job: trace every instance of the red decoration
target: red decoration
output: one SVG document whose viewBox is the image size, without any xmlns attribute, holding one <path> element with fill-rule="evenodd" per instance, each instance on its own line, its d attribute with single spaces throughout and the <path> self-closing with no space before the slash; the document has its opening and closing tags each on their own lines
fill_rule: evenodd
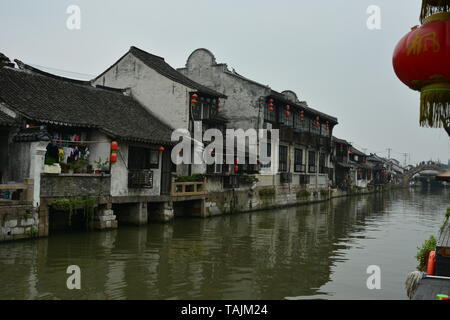
<svg viewBox="0 0 450 320">
<path fill-rule="evenodd" d="M 118 158 L 117 157 L 117 153 L 113 152 L 112 152 L 110 156 L 110 162 L 112 163 L 116 163 Z"/>
<path fill-rule="evenodd" d="M 291 108 L 290 105 L 286 105 L 285 108 L 288 112 Z"/>
<path fill-rule="evenodd" d="M 440 127 L 450 116 L 450 12 L 432 15 L 425 19 L 423 25 L 419 27 L 415 27 L 406 35 L 399 42 L 394 52 L 393 59 L 393 65 L 398 78 L 410 88 L 421 92 L 420 119 L 421 126 Z"/>
<path fill-rule="evenodd" d="M 159 152 L 160 150 L 161 152 L 166 150 L 165 149 L 163 146 L 160 146 L 159 148 Z"/>
<path fill-rule="evenodd" d="M 116 141 L 112 141 L 114 142 L 111 142 L 111 151 L 118 151 L 119 147 L 117 142 Z"/>
<path fill-rule="evenodd" d="M 300 112 L 300 120 L 303 121 L 305 120 L 304 116 L 304 112 L 302 109 Z"/>
<path fill-rule="evenodd" d="M 285 111 L 285 115 L 288 117 L 292 114 L 288 111 Z"/>
</svg>

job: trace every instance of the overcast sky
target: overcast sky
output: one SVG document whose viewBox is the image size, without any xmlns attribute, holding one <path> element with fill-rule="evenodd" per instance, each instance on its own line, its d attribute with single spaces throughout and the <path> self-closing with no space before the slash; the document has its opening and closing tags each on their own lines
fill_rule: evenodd
<svg viewBox="0 0 450 320">
<path fill-rule="evenodd" d="M 17 58 L 32 65 L 53 68 L 48 70 L 61 74 L 61 70 L 75 72 L 68 75 L 80 78 L 93 77 L 111 65 L 133 45 L 165 58 L 175 68 L 184 66 L 188 56 L 195 48 L 206 47 L 214 53 L 218 62 L 223 62 L 243 75 L 280 91 L 288 89 L 296 92 L 300 100 L 306 100 L 310 106 L 338 118 L 339 124 L 335 130 L 335 135 L 353 142 L 356 147 L 387 157 L 387 148 L 392 148 L 391 155 L 404 163 L 403 153 L 411 153 L 411 162 L 433 159 L 445 162 L 450 158 L 450 140 L 443 129 L 419 128 L 419 94 L 404 86 L 394 75 L 391 60 L 395 45 L 413 26 L 419 24 L 420 0 L 314 0 L 229 0 L 225 1 L 211 0 L 138 0 L 128 1 L 106 0 L 43 0 L 39 1 L 1 0 L 0 5 L 0 51 L 13 59 Z M 65 26 L 69 16 L 66 12 L 68 5 L 78 5 L 81 10 L 81 30 L 70 30 Z M 366 23 L 369 16 L 366 11 L 370 5 L 378 5 L 381 9 L 381 30 L 368 30 Z"/>
</svg>

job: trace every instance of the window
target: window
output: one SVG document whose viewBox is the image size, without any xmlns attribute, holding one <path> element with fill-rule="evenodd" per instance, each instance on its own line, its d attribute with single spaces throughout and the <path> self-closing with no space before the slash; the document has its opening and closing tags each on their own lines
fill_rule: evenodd
<svg viewBox="0 0 450 320">
<path fill-rule="evenodd" d="M 210 119 L 213 116 L 217 114 L 217 106 L 218 102 L 217 99 L 213 98 L 205 97 L 200 97 L 198 102 L 196 106 L 191 106 L 192 113 L 194 120 Z"/>
<path fill-rule="evenodd" d="M 286 111 L 285 107 L 281 107 L 283 108 L 278 108 L 279 113 L 278 111 L 280 122 L 280 124 L 284 124 L 283 125 L 292 127 L 293 125 L 293 118 L 294 114 L 291 108 L 291 111 L 289 111 L 289 115 L 286 115 Z"/>
<path fill-rule="evenodd" d="M 129 147 L 128 164 L 128 170 L 141 170 L 148 169 L 159 168 L 159 158 L 160 152 L 157 150 L 153 150 L 148 148 L 136 147 Z"/>
<path fill-rule="evenodd" d="M 320 173 L 324 174 L 325 172 L 326 174 L 326 154 L 324 153 L 320 153 L 319 158 L 319 165 Z"/>
<path fill-rule="evenodd" d="M 329 126 L 326 124 L 322 124 L 321 127 L 321 135 L 327 137 L 331 134 L 330 133 Z"/>
<path fill-rule="evenodd" d="M 311 173 L 315 173 L 316 171 L 316 152 L 314 151 L 309 151 L 308 156 L 308 172 Z"/>
<path fill-rule="evenodd" d="M 306 120 L 306 118 L 302 121 L 300 117 L 300 110 L 296 110 L 293 114 L 294 120 L 293 118 L 294 123 L 294 127 L 295 131 L 306 132 L 310 131 L 309 130 L 309 123 L 307 118 Z"/>
<path fill-rule="evenodd" d="M 279 146 L 279 172 L 287 172 L 288 170 L 288 147 L 286 146 Z"/>
<path fill-rule="evenodd" d="M 277 110 L 275 106 L 273 107 L 274 109 L 275 110 L 271 111 L 270 112 L 268 103 L 267 102 L 264 108 L 264 118 L 266 121 L 275 122 L 276 122 L 276 110 Z"/>
<path fill-rule="evenodd" d="M 310 125 L 310 131 L 315 134 L 320 134 L 320 126 L 314 125 L 316 124 L 316 120 L 314 119 L 309 119 Z"/>
<path fill-rule="evenodd" d="M 301 149 L 295 149 L 294 158 L 294 171 L 297 172 L 305 172 L 305 167 L 303 164 L 303 150 Z"/>
</svg>

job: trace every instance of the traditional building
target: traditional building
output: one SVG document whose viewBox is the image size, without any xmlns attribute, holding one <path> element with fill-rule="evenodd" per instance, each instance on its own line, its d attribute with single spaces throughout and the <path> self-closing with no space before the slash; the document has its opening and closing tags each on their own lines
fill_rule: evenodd
<svg viewBox="0 0 450 320">
<path fill-rule="evenodd" d="M 186 129 L 193 135 L 195 121 L 201 121 L 203 131 L 209 128 L 216 128 L 221 130 L 225 128 L 226 119 L 220 115 L 222 102 L 226 99 L 226 95 L 219 93 L 188 78 L 173 68 L 161 57 L 149 53 L 135 47 L 131 47 L 128 52 L 124 55 L 108 69 L 94 79 L 93 83 L 97 85 L 129 90 L 131 96 L 141 103 L 152 115 L 168 125 L 173 129 Z M 181 176 L 188 176 L 194 174 L 205 174 L 207 169 L 206 165 L 195 164 L 177 166 L 177 173 Z M 197 146 L 201 147 L 201 141 L 196 141 Z"/>
<path fill-rule="evenodd" d="M 170 218 L 170 162 L 164 162 L 164 154 L 170 153 L 172 129 L 147 111 L 139 102 L 129 96 L 128 91 L 92 85 L 86 82 L 63 78 L 46 73 L 16 61 L 20 68 L 0 67 L 0 121 L 4 129 L 0 131 L 1 163 L 2 188 L 14 190 L 18 183 L 33 181 L 31 199 L 40 210 L 39 234 L 48 235 L 49 211 L 61 209 L 61 200 L 67 200 L 66 204 L 74 204 L 73 200 L 93 199 L 97 208 L 94 225 L 99 229 L 117 227 L 117 220 L 127 223 L 138 224 L 147 223 L 148 213 L 153 217 L 165 220 Z M 14 236 L 5 224 L 2 234 L 7 239 Z M 158 203 L 153 210 L 147 210 L 147 203 Z M 59 215 L 54 215 L 54 225 L 60 224 Z"/>
<path fill-rule="evenodd" d="M 338 119 L 308 107 L 307 103 L 299 100 L 294 92 L 287 90 L 280 93 L 267 86 L 242 76 L 235 71 L 230 71 L 226 64 L 216 62 L 214 55 L 206 49 L 196 49 L 187 60 L 185 68 L 177 69 L 182 73 L 193 80 L 224 94 L 228 96 L 223 113 L 229 121 L 227 127 L 231 129 L 269 129 L 278 129 L 280 134 L 280 141 L 269 146 L 272 160 L 270 164 L 262 165 L 255 170 L 255 166 L 247 166 L 243 173 L 252 174 L 258 173 L 258 187 L 271 186 L 285 186 L 290 185 L 306 187 L 312 189 L 328 188 L 330 181 L 330 156 L 332 131 Z"/>
</svg>

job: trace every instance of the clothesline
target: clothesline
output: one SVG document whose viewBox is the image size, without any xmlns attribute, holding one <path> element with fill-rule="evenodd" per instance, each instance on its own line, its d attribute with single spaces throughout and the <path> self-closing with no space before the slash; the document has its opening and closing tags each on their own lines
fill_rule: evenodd
<svg viewBox="0 0 450 320">
<path fill-rule="evenodd" d="M 77 141 L 67 140 L 51 139 L 52 142 L 60 142 L 71 143 L 88 144 L 101 143 L 105 143 L 109 144 L 111 142 L 107 141 Z"/>
</svg>

